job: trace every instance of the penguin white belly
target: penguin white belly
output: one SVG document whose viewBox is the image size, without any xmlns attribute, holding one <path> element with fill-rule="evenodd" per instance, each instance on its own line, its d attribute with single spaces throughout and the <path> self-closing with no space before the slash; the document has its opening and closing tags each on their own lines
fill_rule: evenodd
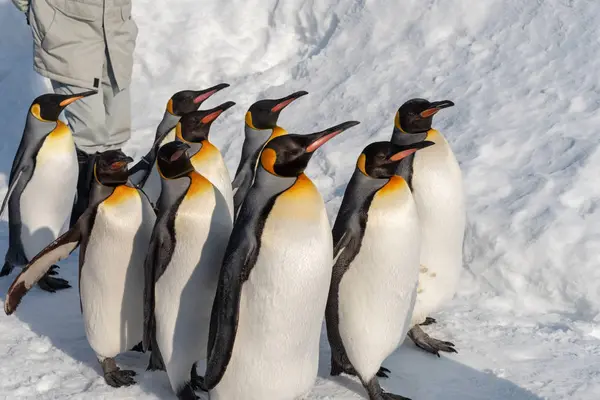
<svg viewBox="0 0 600 400">
<path fill-rule="evenodd" d="M 430 131 L 426 139 L 435 141 L 437 145 L 418 151 L 415 156 L 412 184 L 414 197 L 421 225 L 421 267 L 416 305 L 413 315 L 413 323 L 421 323 L 431 313 L 436 311 L 451 299 L 456 291 L 462 269 L 463 245 L 466 218 L 465 213 L 465 204 L 461 171 L 458 163 L 445 139 L 436 131 Z"/>
<path fill-rule="evenodd" d="M 100 358 L 113 357 L 122 352 L 128 351 L 142 340 L 143 324 L 144 261 L 155 219 L 154 215 L 149 205 L 143 203 L 142 195 L 135 189 L 119 185 L 109 198 L 99 205 L 86 249 L 84 262 L 80 274 L 80 293 L 85 330 L 89 343 Z"/>
<path fill-rule="evenodd" d="M 153 165 L 147 180 L 142 188 L 144 192 L 148 197 L 151 203 L 156 205 L 161 193 L 161 179 L 156 166 L 156 160 Z M 175 134 L 175 129 L 173 128 L 165 137 L 160 144 L 159 148 L 165 144 L 174 141 L 176 137 Z"/>
<path fill-rule="evenodd" d="M 158 280 L 155 287 L 156 338 L 162 355 L 173 390 L 177 393 L 190 378 L 190 372 L 194 363 L 206 357 L 206 353 L 212 306 L 217 287 L 219 274 L 224 254 L 232 228 L 232 222 L 225 201 L 205 179 L 206 185 L 211 189 L 197 195 L 187 195 L 178 208 L 174 225 L 176 243 L 171 260 L 163 274 Z"/>
<path fill-rule="evenodd" d="M 318 192 L 312 198 L 302 193 L 295 195 L 291 189 L 278 198 L 264 226 L 258 258 L 247 280 L 242 286 L 237 333 L 230 362 L 221 381 L 210 393 L 211 400 L 287 400 L 296 399 L 311 390 L 317 375 L 320 336 L 332 270 L 332 238 L 329 223 L 322 200 Z"/>
<path fill-rule="evenodd" d="M 196 171 L 209 180 L 221 193 L 225 199 L 232 219 L 234 214 L 233 197 L 233 193 L 230 174 L 219 150 L 213 145 L 206 141 L 199 153 L 198 153 L 190 159 Z"/>
<path fill-rule="evenodd" d="M 375 195 L 368 211 L 368 218 L 360 250 L 341 279 L 339 290 L 339 330 L 346 353 L 354 367 L 363 379 L 369 380 L 376 374 L 383 361 L 402 343 L 409 328 L 415 299 L 418 274 L 420 250 L 419 223 L 416 207 L 408 186 L 404 180 L 394 176 L 395 183 L 391 181 Z"/>
<path fill-rule="evenodd" d="M 74 143 L 70 132 L 67 127 L 59 127 L 46 138 L 36 157 L 35 169 L 20 198 L 20 209 L 22 225 L 21 236 L 25 256 L 30 260 L 55 239 L 64 231 L 65 223 L 70 217 L 75 196 L 78 174 L 78 166 Z"/>
</svg>

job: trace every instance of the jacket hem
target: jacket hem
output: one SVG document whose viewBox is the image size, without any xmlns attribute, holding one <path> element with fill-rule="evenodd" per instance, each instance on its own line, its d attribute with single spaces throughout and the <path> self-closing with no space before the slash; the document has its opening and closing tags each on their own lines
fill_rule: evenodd
<svg viewBox="0 0 600 400">
<path fill-rule="evenodd" d="M 99 90 L 99 87 L 94 86 L 95 77 L 88 81 L 80 80 L 75 78 L 62 76 L 62 75 L 51 72 L 34 64 L 33 69 L 39 74 L 54 81 L 69 85 L 77 86 L 85 89 L 94 90 Z"/>
</svg>

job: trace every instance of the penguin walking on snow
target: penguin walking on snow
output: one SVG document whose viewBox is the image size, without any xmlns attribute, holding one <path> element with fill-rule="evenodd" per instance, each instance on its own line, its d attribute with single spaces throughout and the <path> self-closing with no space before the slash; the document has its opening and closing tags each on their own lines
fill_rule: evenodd
<svg viewBox="0 0 600 400">
<path fill-rule="evenodd" d="M 211 400 L 276 400 L 297 398 L 311 390 L 317 375 L 320 335 L 333 263 L 331 231 L 323 200 L 316 187 L 303 172 L 315 151 L 329 140 L 358 123 L 350 121 L 317 133 L 306 135 L 286 135 L 270 140 L 261 153 L 254 182 L 239 212 L 226 250 L 212 313 L 209 340 L 207 366 L 203 388 L 208 389 Z"/>
<path fill-rule="evenodd" d="M 235 102 L 227 102 L 209 110 L 200 110 L 183 115 L 176 128 L 176 140 L 184 142 L 190 146 L 191 162 L 195 170 L 211 182 L 220 192 L 224 196 L 233 219 L 234 214 L 232 187 L 230 175 L 219 149 L 209 141 L 209 134 L 211 125 L 221 113 L 235 105 Z"/>
<path fill-rule="evenodd" d="M 233 224 L 227 202 L 218 189 L 207 179 L 195 171 L 188 153 L 189 145 L 176 141 L 164 145 L 158 152 L 157 167 L 163 181 L 162 192 L 159 202 L 158 215 L 145 264 L 144 319 L 144 351 L 152 344 L 151 369 L 161 366 L 161 360 L 152 360 L 161 356 L 173 390 L 181 400 L 197 399 L 193 389 L 200 388 L 201 382 L 196 372 L 196 361 L 206 358 L 212 306 L 225 250 Z"/>
<path fill-rule="evenodd" d="M 331 375 L 339 375 L 342 371 L 359 377 L 371 400 L 407 399 L 406 397 L 384 392 L 378 382 L 377 376 L 386 376 L 387 369 L 381 367 L 382 362 L 402 343 L 409 328 L 416 292 L 419 266 L 420 246 L 419 224 L 416 207 L 406 180 L 407 176 L 395 176 L 397 167 L 409 155 L 434 144 L 425 141 L 399 147 L 388 142 L 376 142 L 367 146 L 359 157 L 355 171 L 347 187 L 333 230 L 334 256 L 335 260 L 326 311 L 327 332 L 332 352 Z"/>
<path fill-rule="evenodd" d="M 35 256 L 10 286 L 5 301 L 5 314 L 12 314 L 26 293 L 49 269 L 53 263 L 65 258 L 79 246 L 79 283 L 81 306 L 86 336 L 102 367 L 106 383 L 114 387 L 133 385 L 135 371 L 119 370 L 114 359 L 119 353 L 128 351 L 142 341 L 143 320 L 144 261 L 155 220 L 155 214 L 144 193 L 128 184 L 128 164 L 132 159 L 119 150 L 110 150 L 99 154 L 94 167 L 94 183 L 91 190 L 89 206 L 70 229 Z"/>
<path fill-rule="evenodd" d="M 163 118 L 157 128 L 154 142 L 148 153 L 137 163 L 130 169 L 130 182 L 136 186 L 143 189 L 153 205 L 155 205 L 160 195 L 161 184 L 161 180 L 156 170 L 156 160 L 158 149 L 164 144 L 175 140 L 175 128 L 180 119 L 184 114 L 195 111 L 209 98 L 218 92 L 230 86 L 228 83 L 223 83 L 201 91 L 187 90 L 180 91 L 174 94 L 169 100 L 164 113 Z"/>
<path fill-rule="evenodd" d="M 419 285 L 415 308 L 413 314 L 413 327 L 408 334 L 415 344 L 426 351 L 439 356 L 439 351 L 456 352 L 453 343 L 442 341 L 432 338 L 423 331 L 420 325 L 427 325 L 436 321 L 428 315 L 438 310 L 452 298 L 457 288 L 462 267 L 466 212 L 461 170 L 452 150 L 442 134 L 431 127 L 433 116 L 442 109 L 450 107 L 455 104 L 448 100 L 433 102 L 422 99 L 412 99 L 403 104 L 397 112 L 391 142 L 398 145 L 405 145 L 426 140 L 436 144 L 409 157 L 409 162 L 400 166 L 398 174 L 407 174 L 419 216 L 422 239 L 420 263 Z"/>
<path fill-rule="evenodd" d="M 243 144 L 241 157 L 232 184 L 234 199 L 234 212 L 236 216 L 252 184 L 260 152 L 266 143 L 273 138 L 287 134 L 286 130 L 276 124 L 282 110 L 299 98 L 308 94 L 306 91 L 299 91 L 279 99 L 267 99 L 258 101 L 251 105 L 245 116 L 245 138 Z"/>
<path fill-rule="evenodd" d="M 66 230 L 75 197 L 78 174 L 78 165 L 74 141 L 69 127 L 59 120 L 60 112 L 70 104 L 80 99 L 98 93 L 93 91 L 72 95 L 43 94 L 35 99 L 29 109 L 23 135 L 11 168 L 8 191 L 0 210 L 1 215 L 8 204 L 9 216 L 9 247 L 5 257 L 5 264 L 0 272 L 0 276 L 8 276 L 15 266 L 24 267 L 37 254 Z M 56 274 L 56 266 L 52 266 L 38 282 L 41 289 L 51 292 L 71 287 L 66 280 L 51 276 Z"/>
</svg>

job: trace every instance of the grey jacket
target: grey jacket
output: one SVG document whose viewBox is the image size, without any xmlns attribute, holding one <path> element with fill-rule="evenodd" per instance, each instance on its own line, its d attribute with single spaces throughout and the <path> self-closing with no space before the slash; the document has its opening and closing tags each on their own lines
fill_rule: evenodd
<svg viewBox="0 0 600 400">
<path fill-rule="evenodd" d="M 13 0 L 16 6 L 27 11 L 33 34 L 34 48 L 34 69 L 42 75 L 59 82 L 91 89 L 98 88 L 102 77 L 105 49 L 107 47 L 112 69 L 119 88 L 124 88 L 130 85 L 133 62 L 133 55 L 138 29 L 131 17 L 131 0 L 31 0 L 27 10 L 27 0 Z"/>
</svg>

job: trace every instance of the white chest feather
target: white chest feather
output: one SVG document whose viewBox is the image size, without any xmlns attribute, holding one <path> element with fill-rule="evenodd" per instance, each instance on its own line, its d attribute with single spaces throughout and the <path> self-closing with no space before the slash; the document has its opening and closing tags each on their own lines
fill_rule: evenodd
<svg viewBox="0 0 600 400">
<path fill-rule="evenodd" d="M 368 219 L 360 250 L 343 276 L 339 288 L 339 331 L 347 354 L 352 364 L 365 380 L 374 376 L 381 364 L 402 342 L 409 328 L 417 285 L 420 250 L 419 223 L 415 204 L 407 184 L 402 178 L 395 177 L 375 195 L 368 212 Z"/>
<path fill-rule="evenodd" d="M 207 141 L 205 143 L 199 153 L 195 155 L 191 158 L 192 163 L 196 171 L 203 175 L 206 178 L 219 190 L 225 199 L 232 219 L 233 219 L 233 194 L 230 175 L 222 156 L 219 150 Z"/>
<path fill-rule="evenodd" d="M 146 201 L 138 191 L 124 186 L 117 187 L 114 193 L 98 207 L 96 218 L 90 234 L 80 278 L 80 291 L 86 335 L 91 346 L 100 357 L 113 357 L 122 352 L 130 349 L 141 341 L 143 326 L 143 289 L 144 275 L 143 264 L 155 219 L 154 214 L 147 203 L 145 208 L 142 203 Z"/>
<path fill-rule="evenodd" d="M 332 269 L 332 237 L 322 198 L 311 183 L 290 190 L 278 198 L 264 226 L 258 258 L 247 280 L 242 286 L 238 328 L 231 359 L 223 378 L 211 393 L 211 399 L 277 399 L 284 400 L 297 398 L 310 390 L 316 378 L 318 364 L 320 335 Z"/>
<path fill-rule="evenodd" d="M 415 155 L 412 184 L 414 197 L 421 223 L 422 236 L 420 280 L 414 318 L 416 323 L 423 321 L 427 314 L 434 311 L 451 299 L 456 290 L 462 266 L 462 249 L 465 226 L 465 203 L 461 170 L 453 153 L 445 139 L 436 131 L 431 130 L 428 134 L 427 140 L 435 141 L 436 145 L 419 151 Z"/>
<path fill-rule="evenodd" d="M 30 180 L 20 196 L 20 209 L 22 225 L 21 239 L 26 257 L 30 260 L 51 242 L 64 232 L 64 228 L 70 216 L 75 195 L 78 172 L 77 159 L 73 139 L 67 127 L 60 126 L 46 138 L 36 157 L 36 165 Z"/>
<path fill-rule="evenodd" d="M 155 310 L 157 339 L 174 392 L 178 390 L 189 378 L 192 365 L 206 356 L 210 318 L 222 260 L 232 227 L 232 222 L 226 203 L 213 186 L 204 180 L 205 187 L 188 194 L 180 205 L 176 215 L 174 225 L 176 244 L 170 263 L 155 285 Z"/>
</svg>

